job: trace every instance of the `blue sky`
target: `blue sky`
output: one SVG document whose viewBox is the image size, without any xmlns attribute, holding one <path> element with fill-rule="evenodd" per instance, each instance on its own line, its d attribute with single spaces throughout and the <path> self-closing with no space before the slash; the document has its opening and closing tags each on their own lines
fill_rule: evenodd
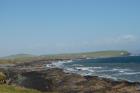
<svg viewBox="0 0 140 93">
<path fill-rule="evenodd" d="M 44 54 L 76 52 L 94 51 L 103 50 L 130 50 L 128 51 L 140 50 L 140 9 L 140 0 L 0 0 L 0 56 L 4 56 L 6 55 L 22 53 L 39 54 Z"/>
</svg>

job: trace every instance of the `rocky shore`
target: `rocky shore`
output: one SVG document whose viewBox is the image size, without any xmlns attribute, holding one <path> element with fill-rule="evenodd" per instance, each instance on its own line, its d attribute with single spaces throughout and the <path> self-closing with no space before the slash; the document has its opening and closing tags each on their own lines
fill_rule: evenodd
<svg viewBox="0 0 140 93">
<path fill-rule="evenodd" d="M 11 85 L 19 86 L 27 88 L 34 89 L 38 90 L 42 92 L 48 93 L 140 93 L 140 83 L 136 82 L 130 83 L 132 82 L 124 81 L 114 81 L 110 79 L 102 78 L 94 76 L 81 76 L 77 74 L 69 73 L 64 72 L 62 69 L 56 68 L 46 68 L 46 64 L 50 63 L 52 61 L 42 61 L 38 62 L 33 62 L 15 65 L 9 66 L 0 66 L 0 71 L 4 73 L 6 76 L 6 84 Z"/>
</svg>

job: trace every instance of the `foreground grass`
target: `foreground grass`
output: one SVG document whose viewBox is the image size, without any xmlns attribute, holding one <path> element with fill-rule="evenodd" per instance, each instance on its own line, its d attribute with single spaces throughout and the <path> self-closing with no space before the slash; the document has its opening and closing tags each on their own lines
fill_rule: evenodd
<svg viewBox="0 0 140 93">
<path fill-rule="evenodd" d="M 31 89 L 27 89 L 19 87 L 16 87 L 8 85 L 0 85 L 0 93 L 42 93 L 36 90 Z"/>
</svg>

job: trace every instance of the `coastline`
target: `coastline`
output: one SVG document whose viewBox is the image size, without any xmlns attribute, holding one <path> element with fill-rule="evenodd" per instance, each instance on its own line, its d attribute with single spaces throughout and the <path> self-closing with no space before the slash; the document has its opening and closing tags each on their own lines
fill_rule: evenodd
<svg viewBox="0 0 140 93">
<path fill-rule="evenodd" d="M 57 63 L 58 64 L 62 62 L 62 63 L 73 62 L 73 60 L 69 59 L 71 60 L 66 59 L 68 60 L 58 60 L 50 61 L 52 60 L 42 61 L 32 62 L 19 64 L 2 68 L 2 67 L 0 68 L 3 73 L 5 73 L 7 77 L 6 82 L 9 85 L 14 85 L 23 87 L 31 89 L 36 89 L 40 91 L 50 91 L 48 92 L 55 91 L 53 92 L 57 91 L 57 93 L 94 93 L 92 92 L 99 93 L 108 93 L 125 93 L 123 92 L 132 93 L 140 93 L 140 83 L 138 82 L 131 82 L 124 80 L 115 80 L 103 77 L 95 76 L 89 76 L 91 75 L 83 76 L 76 73 L 72 73 L 70 72 L 64 71 L 64 69 L 57 67 L 47 67 L 46 65 L 50 64 L 49 65 Z M 38 85 L 36 85 L 37 83 L 38 81 Z M 76 58 L 74 61 L 77 60 Z M 77 59 L 80 60 L 82 59 Z"/>
</svg>

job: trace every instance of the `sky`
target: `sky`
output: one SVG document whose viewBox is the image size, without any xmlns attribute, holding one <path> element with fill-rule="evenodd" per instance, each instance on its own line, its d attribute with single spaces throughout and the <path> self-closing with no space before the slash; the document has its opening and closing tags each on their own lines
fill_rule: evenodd
<svg viewBox="0 0 140 93">
<path fill-rule="evenodd" d="M 36 55 L 45 54 L 65 53 L 78 52 L 94 51 L 107 50 L 124 50 L 133 51 L 140 50 L 140 0 L 0 0 L 0 56 L 4 56 L 14 54 L 24 53 L 31 54 L 38 54 Z"/>
</svg>

